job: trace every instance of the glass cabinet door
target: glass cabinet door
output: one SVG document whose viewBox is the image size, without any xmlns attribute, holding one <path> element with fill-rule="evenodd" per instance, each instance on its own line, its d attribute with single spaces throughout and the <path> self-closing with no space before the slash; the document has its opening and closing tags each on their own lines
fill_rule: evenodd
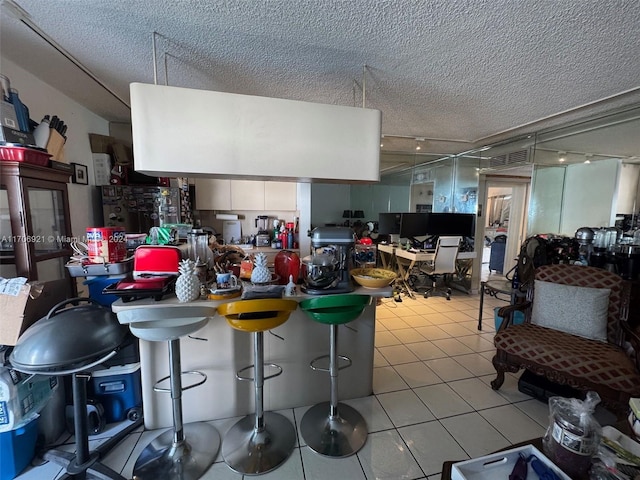
<svg viewBox="0 0 640 480">
<path fill-rule="evenodd" d="M 51 169 L 10 162 L 0 163 L 2 170 L 0 190 L 0 275 L 7 278 L 19 276 L 27 277 L 29 281 L 45 281 L 65 279 L 72 285 L 71 279 L 66 272 L 65 264 L 72 252 L 69 244 L 71 233 L 67 187 L 68 175 Z"/>
<path fill-rule="evenodd" d="M 7 188 L 3 185 L 0 189 L 0 277 L 9 278 L 17 276 L 15 260 L 14 246 L 11 223 L 11 218 Z"/>
<path fill-rule="evenodd" d="M 31 222 L 31 233 L 33 240 L 36 255 L 55 252 L 63 248 L 63 244 L 68 242 L 69 233 L 66 228 L 65 221 L 65 215 L 62 191 L 43 188 L 31 187 L 27 187 L 27 193 L 29 200 L 29 215 Z"/>
</svg>

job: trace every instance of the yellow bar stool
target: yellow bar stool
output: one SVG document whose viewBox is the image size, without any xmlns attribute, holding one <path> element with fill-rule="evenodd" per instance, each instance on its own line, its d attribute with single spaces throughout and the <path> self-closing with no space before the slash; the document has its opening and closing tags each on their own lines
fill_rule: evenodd
<svg viewBox="0 0 640 480">
<path fill-rule="evenodd" d="M 333 295 L 317 297 L 302 301 L 299 306 L 313 320 L 330 326 L 329 368 L 321 368 L 315 365 L 319 360 L 327 358 L 327 355 L 315 358 L 310 364 L 312 369 L 330 373 L 330 401 L 317 404 L 312 407 L 303 415 L 300 425 L 301 434 L 307 445 L 314 451 L 322 455 L 337 458 L 350 456 L 360 450 L 366 441 L 368 432 L 366 422 L 360 413 L 348 405 L 338 402 L 338 370 L 350 367 L 352 362 L 348 357 L 337 354 L 338 326 L 352 321 L 359 317 L 370 301 L 370 297 L 366 295 Z M 339 358 L 347 363 L 342 366 L 337 365 Z"/>
<path fill-rule="evenodd" d="M 198 479 L 208 470 L 213 463 L 220 447 L 220 435 L 212 425 L 202 422 L 183 424 L 182 392 L 203 384 L 207 378 L 204 373 L 197 371 L 181 371 L 180 338 L 195 332 L 205 326 L 216 313 L 216 307 L 203 305 L 136 308 L 117 312 L 118 320 L 121 324 L 128 324 L 132 334 L 145 341 L 168 341 L 170 376 L 159 379 L 153 391 L 171 393 L 172 403 L 173 429 L 165 432 L 148 444 L 139 456 L 134 466 L 133 477 L 137 480 L 171 480 Z M 200 380 L 186 387 L 182 387 L 182 376 L 187 374 L 199 376 Z M 169 379 L 170 389 L 157 387 L 158 383 Z"/>
<path fill-rule="evenodd" d="M 218 306 L 218 313 L 226 318 L 230 326 L 236 330 L 253 333 L 254 364 L 239 370 L 235 375 L 238 380 L 254 381 L 255 414 L 247 416 L 240 420 L 225 434 L 222 444 L 222 455 L 228 466 L 235 471 L 243 474 L 252 475 L 265 473 L 275 469 L 285 461 L 293 451 L 295 443 L 295 428 L 287 418 L 274 412 L 264 412 L 263 399 L 263 389 L 264 381 L 282 374 L 282 368 L 274 364 L 266 365 L 276 369 L 277 373 L 264 377 L 264 332 L 277 327 L 285 322 L 289 317 L 291 312 L 297 308 L 297 302 L 283 299 L 253 299 L 227 303 Z M 253 367 L 254 377 L 247 377 L 242 374 Z"/>
</svg>

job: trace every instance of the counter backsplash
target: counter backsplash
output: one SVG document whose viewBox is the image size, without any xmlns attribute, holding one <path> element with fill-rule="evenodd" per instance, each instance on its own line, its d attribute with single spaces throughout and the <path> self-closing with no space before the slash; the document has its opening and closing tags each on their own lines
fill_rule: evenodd
<svg viewBox="0 0 640 480">
<path fill-rule="evenodd" d="M 291 222 L 295 223 L 295 219 L 300 216 L 299 211 L 230 211 L 220 211 L 200 210 L 194 215 L 196 219 L 199 219 L 202 226 L 209 226 L 215 229 L 217 233 L 221 234 L 223 227 L 223 220 L 216 219 L 216 213 L 229 213 L 236 214 L 241 223 L 242 235 L 247 236 L 256 235 L 258 232 L 255 219 L 259 216 L 268 216 L 268 228 L 271 233 L 273 230 L 273 220 L 277 219 L 281 222 Z"/>
</svg>

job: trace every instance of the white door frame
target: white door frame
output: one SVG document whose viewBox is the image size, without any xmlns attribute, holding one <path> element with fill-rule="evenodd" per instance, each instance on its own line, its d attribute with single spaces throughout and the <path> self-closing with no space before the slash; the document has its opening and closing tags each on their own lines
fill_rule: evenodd
<svg viewBox="0 0 640 480">
<path fill-rule="evenodd" d="M 525 239 L 527 229 L 528 209 L 530 194 L 531 178 L 521 176 L 489 175 L 481 174 L 479 178 L 478 199 L 480 199 L 478 205 L 475 238 L 475 243 L 477 255 L 473 265 L 471 283 L 473 293 L 479 291 L 482 262 L 482 250 L 484 246 L 484 227 L 489 187 L 512 187 L 511 207 L 507 235 L 507 242 L 505 248 L 505 260 L 503 273 L 507 272 L 515 263 L 520 246 Z"/>
</svg>

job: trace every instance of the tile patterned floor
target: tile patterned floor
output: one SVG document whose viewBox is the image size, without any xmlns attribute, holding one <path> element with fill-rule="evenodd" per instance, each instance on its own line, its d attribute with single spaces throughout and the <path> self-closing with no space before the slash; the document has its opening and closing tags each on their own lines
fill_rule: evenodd
<svg viewBox="0 0 640 480">
<path fill-rule="evenodd" d="M 370 432 L 363 450 L 346 459 L 330 459 L 317 455 L 306 446 L 300 433 L 294 453 L 281 467 L 260 477 L 266 479 L 290 480 L 359 479 L 440 479 L 442 461 L 477 457 L 518 442 L 544 434 L 548 414 L 547 405 L 518 392 L 516 376 L 509 374 L 501 391 L 493 391 L 488 383 L 494 378 L 492 337 L 494 333 L 493 308 L 505 302 L 485 297 L 482 332 L 477 330 L 479 296 L 454 292 L 451 301 L 436 297 L 425 299 L 419 295 L 414 299 L 402 296 L 402 302 L 385 298 L 377 308 L 376 341 L 373 396 L 345 401 L 363 414 Z M 105 457 L 103 462 L 130 479 L 135 461 L 140 452 L 160 431 L 139 430 L 129 436 Z M 51 463 L 28 469 L 18 479 L 54 479 L 61 476 L 61 468 Z M 239 479 L 243 477 L 228 468 L 219 454 L 215 464 L 204 474 L 204 479 Z M 299 421 L 308 407 L 280 411 L 299 427 Z M 222 435 L 232 426 L 236 419 L 230 418 L 211 422 Z M 98 437 L 90 437 L 92 445 L 112 435 L 116 426 Z M 71 437 L 63 448 L 74 450 Z"/>
</svg>

